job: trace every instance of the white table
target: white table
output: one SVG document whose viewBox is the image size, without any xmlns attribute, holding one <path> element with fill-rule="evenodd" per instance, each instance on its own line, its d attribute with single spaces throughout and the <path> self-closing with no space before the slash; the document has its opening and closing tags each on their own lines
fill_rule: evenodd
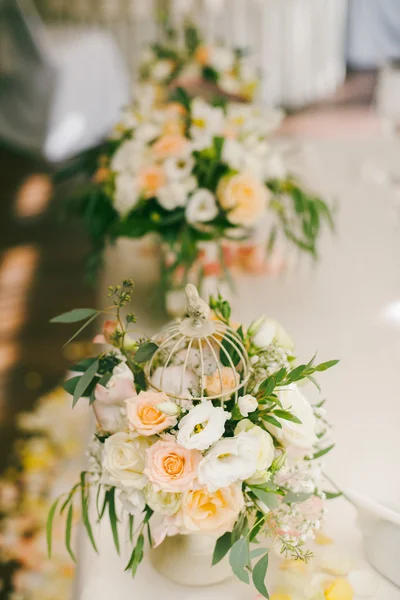
<svg viewBox="0 0 400 600">
<path fill-rule="evenodd" d="M 400 480 L 398 476 L 400 459 L 400 402 L 396 375 L 400 357 L 400 308 L 397 326 L 385 317 L 391 303 L 400 302 L 400 217 L 396 223 L 389 185 L 371 184 L 371 166 L 383 166 L 391 172 L 400 174 L 400 142 L 376 139 L 306 141 L 309 159 L 308 172 L 317 189 L 340 200 L 336 237 L 325 236 L 319 265 L 311 266 L 304 260 L 299 267 L 275 279 L 242 277 L 238 285 L 238 294 L 233 304 L 235 316 L 246 323 L 263 312 L 280 320 L 297 341 L 299 357 L 309 358 L 317 349 L 319 359 L 341 358 L 341 365 L 319 377 L 325 395 L 329 400 L 328 409 L 337 445 L 329 457 L 327 472 L 343 488 L 349 487 L 381 500 L 400 501 Z M 236 598 L 253 599 L 255 591 L 234 582 L 211 590 L 182 588 L 165 581 L 145 561 L 134 581 L 123 572 L 123 563 L 116 555 L 111 544 L 107 522 L 98 533 L 101 539 L 102 554 L 95 557 L 86 540 L 81 542 L 76 600 L 131 600 L 138 598 L 158 600 L 162 592 L 164 598 L 192 600 Z M 354 509 L 342 499 L 330 505 L 329 530 L 355 560 L 363 564 L 361 537 L 356 528 Z M 114 284 L 121 276 L 131 276 L 137 280 L 135 307 L 145 330 L 149 324 L 148 302 L 150 262 L 141 260 L 125 273 L 123 265 L 116 248 L 104 280 Z M 375 600 L 400 600 L 400 591 L 382 578 Z M 163 321 L 162 314 L 152 314 L 152 326 L 147 329 L 153 332 Z"/>
</svg>

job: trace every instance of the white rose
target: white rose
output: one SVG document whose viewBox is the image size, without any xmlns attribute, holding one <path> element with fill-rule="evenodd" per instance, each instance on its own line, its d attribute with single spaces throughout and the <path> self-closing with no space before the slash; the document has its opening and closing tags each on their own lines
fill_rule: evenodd
<svg viewBox="0 0 400 600">
<path fill-rule="evenodd" d="M 235 429 L 235 435 L 245 432 L 254 437 L 258 440 L 258 447 L 256 471 L 251 477 L 247 479 L 247 482 L 254 485 L 262 483 L 269 480 L 270 476 L 270 472 L 268 471 L 275 457 L 275 449 L 273 439 L 271 435 L 259 426 L 255 425 L 248 419 L 244 419 L 239 422 Z"/>
<path fill-rule="evenodd" d="M 133 373 L 125 363 L 121 363 L 114 367 L 112 377 L 105 386 L 97 384 L 95 390 L 95 401 L 92 405 L 98 422 L 102 429 L 107 432 L 114 433 L 124 428 L 125 424 L 121 409 L 124 405 L 125 400 L 136 395 Z"/>
<path fill-rule="evenodd" d="M 214 492 L 221 488 L 226 487 L 237 481 L 244 481 L 253 475 L 257 468 L 257 459 L 259 448 L 259 441 L 256 436 L 252 435 L 247 432 L 243 432 L 234 437 L 221 439 L 210 449 L 200 463 L 198 469 L 198 477 L 199 483 L 206 486 L 210 492 Z"/>
<path fill-rule="evenodd" d="M 221 438 L 225 430 L 225 422 L 229 419 L 231 415 L 221 407 L 214 407 L 211 401 L 204 401 L 192 408 L 186 416 L 182 418 L 179 424 L 179 430 L 177 438 L 178 443 L 188 449 L 206 450 L 214 443 Z"/>
<path fill-rule="evenodd" d="M 147 484 L 147 478 L 143 473 L 145 466 L 145 452 L 151 443 L 143 437 L 137 437 L 123 432 L 119 432 L 111 436 L 105 440 L 102 460 L 103 472 L 103 478 L 102 483 L 126 489 L 136 488 L 141 489 Z"/>
<path fill-rule="evenodd" d="M 281 443 L 286 447 L 292 447 L 307 450 L 311 449 L 317 440 L 315 432 L 316 420 L 311 406 L 296 384 L 291 384 L 285 389 L 279 392 L 278 395 L 284 409 L 288 410 L 300 420 L 301 424 L 291 422 L 284 419 L 278 419 L 282 425 L 281 429 L 273 426 L 266 423 L 266 426 Z"/>
<path fill-rule="evenodd" d="M 288 350 L 293 350 L 294 346 L 294 343 L 284 329 L 276 320 L 266 317 L 262 317 L 258 323 L 258 327 L 255 334 L 253 335 L 252 340 L 255 346 L 261 349 L 266 348 L 275 340 L 279 345 Z"/>
<path fill-rule="evenodd" d="M 180 396 L 189 398 L 193 395 L 192 392 L 198 390 L 199 386 L 199 378 L 191 370 L 186 368 L 183 376 L 183 380 L 182 382 L 183 365 L 172 365 L 167 367 L 157 367 L 154 372 L 151 378 L 151 382 L 157 389 L 161 389 L 172 396 Z"/>
<path fill-rule="evenodd" d="M 190 176 L 194 165 L 194 161 L 193 157 L 189 155 L 190 156 L 178 157 L 170 157 L 165 160 L 164 165 L 165 173 L 169 179 L 178 180 L 185 179 Z"/>
<path fill-rule="evenodd" d="M 190 198 L 186 210 L 186 218 L 188 222 L 193 224 L 205 222 L 213 220 L 218 214 L 218 209 L 215 197 L 208 189 L 198 189 Z"/>
<path fill-rule="evenodd" d="M 211 64 L 217 72 L 228 71 L 232 69 L 234 62 L 234 53 L 229 48 L 223 47 L 213 47 L 211 53 Z"/>
<path fill-rule="evenodd" d="M 258 402 L 256 398 L 249 394 L 244 395 L 246 396 L 239 397 L 238 401 L 238 405 L 240 412 L 242 416 L 247 417 L 249 413 L 254 412 L 258 407 Z"/>
<path fill-rule="evenodd" d="M 135 174 L 142 164 L 143 158 L 143 149 L 141 144 L 134 140 L 127 140 L 123 142 L 115 153 L 111 161 L 111 170 L 118 173 L 130 173 L 131 175 Z"/>
<path fill-rule="evenodd" d="M 136 178 L 129 173 L 118 173 L 115 180 L 115 188 L 114 207 L 121 216 L 124 216 L 132 210 L 136 205 L 139 199 L 139 192 Z"/>
<path fill-rule="evenodd" d="M 158 81 L 162 81 L 168 78 L 171 74 L 174 68 L 174 64 L 171 60 L 167 59 L 158 60 L 153 67 L 151 73 L 153 78 Z"/>
<path fill-rule="evenodd" d="M 157 199 L 160 205 L 166 210 L 170 211 L 175 209 L 186 205 L 188 196 L 188 186 L 181 182 L 173 181 L 158 190 L 157 195 Z"/>
<path fill-rule="evenodd" d="M 124 490 L 120 492 L 118 497 L 123 507 L 127 513 L 131 515 L 139 514 L 144 511 L 145 505 L 145 501 L 144 497 L 143 492 L 137 489 L 131 489 L 128 491 Z"/>
<path fill-rule="evenodd" d="M 242 168 L 244 163 L 245 157 L 245 150 L 243 146 L 238 140 L 226 138 L 224 142 L 222 153 L 222 160 L 230 167 L 235 170 L 238 170 Z"/>
<path fill-rule="evenodd" d="M 149 507 L 157 513 L 159 513 L 170 516 L 176 513 L 180 509 L 182 494 L 169 492 L 158 491 L 149 483 L 144 490 L 145 499 Z"/>
</svg>

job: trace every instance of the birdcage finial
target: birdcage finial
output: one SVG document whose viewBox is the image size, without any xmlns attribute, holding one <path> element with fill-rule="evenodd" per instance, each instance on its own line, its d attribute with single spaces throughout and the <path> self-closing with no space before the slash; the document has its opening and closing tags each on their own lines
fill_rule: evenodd
<svg viewBox="0 0 400 600">
<path fill-rule="evenodd" d="M 199 325 L 207 319 L 210 313 L 210 308 L 208 304 L 200 297 L 197 288 L 192 284 L 187 284 L 185 290 L 187 302 L 187 309 L 189 317 L 193 320 L 194 324 L 199 324 Z"/>
</svg>

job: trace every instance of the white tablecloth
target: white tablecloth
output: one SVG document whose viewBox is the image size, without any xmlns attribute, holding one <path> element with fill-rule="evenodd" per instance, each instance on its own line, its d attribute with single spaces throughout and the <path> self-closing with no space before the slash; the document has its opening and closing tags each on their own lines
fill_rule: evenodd
<svg viewBox="0 0 400 600">
<path fill-rule="evenodd" d="M 397 310 L 398 325 L 388 320 L 388 308 L 400 300 L 400 214 L 395 211 L 395 190 L 392 185 L 372 183 L 380 167 L 394 174 L 400 175 L 400 142 L 380 139 L 306 141 L 309 178 L 322 193 L 340 199 L 336 236 L 325 236 L 319 264 L 313 266 L 303 260 L 298 267 L 275 279 L 243 276 L 238 284 L 238 292 L 233 304 L 235 316 L 246 323 L 263 312 L 280 320 L 297 342 L 299 356 L 308 359 L 317 349 L 320 360 L 340 358 L 341 364 L 319 378 L 328 401 L 329 417 L 334 426 L 335 449 L 328 458 L 327 472 L 343 488 L 350 487 L 378 500 L 400 501 L 400 405 L 397 377 L 400 354 L 400 303 Z M 145 560 L 134 581 L 123 571 L 124 562 L 115 555 L 107 521 L 98 533 L 102 550 L 100 556 L 95 556 L 85 538 L 80 543 L 76 600 L 121 600 L 169 598 L 191 600 L 253 599 L 256 594 L 253 590 L 234 582 L 208 590 L 182 588 L 163 580 Z M 154 331 L 163 321 L 161 313 L 148 314 L 148 303 L 151 260 L 142 258 L 126 273 L 117 248 L 110 260 L 105 282 L 116 283 L 123 275 L 136 277 L 135 306 L 143 329 Z M 342 499 L 330 504 L 328 530 L 359 566 L 365 565 L 360 535 L 355 524 L 355 510 Z M 400 591 L 382 578 L 374 600 L 400 600 Z"/>
</svg>

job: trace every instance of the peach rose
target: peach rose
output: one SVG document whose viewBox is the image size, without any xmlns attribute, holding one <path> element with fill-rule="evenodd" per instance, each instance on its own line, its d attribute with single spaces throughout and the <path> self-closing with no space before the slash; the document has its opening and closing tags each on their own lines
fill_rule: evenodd
<svg viewBox="0 0 400 600">
<path fill-rule="evenodd" d="M 236 371 L 235 373 L 232 368 L 224 366 L 220 368 L 221 378 L 220 377 L 219 371 L 217 368 L 212 374 L 205 377 L 205 388 L 209 396 L 217 396 L 222 393 L 226 394 L 235 389 L 239 382 L 239 375 Z"/>
<path fill-rule="evenodd" d="M 163 392 L 147 391 L 141 391 L 137 396 L 126 400 L 127 412 L 127 418 L 131 429 L 144 436 L 149 436 L 154 435 L 174 426 L 177 421 L 176 417 L 170 416 L 160 411 L 156 406 L 169 401 L 169 397 Z"/>
<path fill-rule="evenodd" d="M 156 165 L 152 165 L 142 169 L 138 177 L 138 182 L 140 187 L 143 191 L 146 198 L 150 198 L 156 195 L 157 191 L 166 184 L 166 178 L 164 170 L 161 166 Z"/>
<path fill-rule="evenodd" d="M 248 226 L 254 225 L 263 215 L 267 207 L 267 204 L 271 194 L 267 187 L 260 181 L 247 174 L 237 174 L 230 176 L 224 177 L 220 182 L 217 189 L 217 196 L 221 206 L 228 211 L 227 217 L 230 222 L 237 225 Z"/>
<path fill-rule="evenodd" d="M 180 513 L 182 519 L 182 523 L 186 531 L 214 535 L 218 537 L 224 533 L 232 529 L 240 512 L 244 506 L 244 500 L 240 484 L 233 484 L 212 493 L 205 488 L 187 491 L 184 495 L 182 501 L 182 507 Z"/>
<path fill-rule="evenodd" d="M 152 149 L 155 156 L 159 159 L 164 159 L 172 156 L 177 157 L 184 155 L 188 148 L 189 142 L 187 138 L 182 135 L 178 134 L 171 134 L 162 136 L 153 144 Z"/>
<path fill-rule="evenodd" d="M 150 481 L 161 490 L 165 492 L 183 492 L 189 489 L 192 485 L 197 473 L 197 467 L 201 457 L 200 452 L 189 450 L 172 441 L 159 441 L 146 450 L 146 467 L 144 472 Z"/>
<path fill-rule="evenodd" d="M 194 56 L 196 61 L 201 65 L 203 66 L 207 65 L 210 61 L 210 52 L 208 47 L 203 45 L 202 45 L 197 48 Z"/>
</svg>

